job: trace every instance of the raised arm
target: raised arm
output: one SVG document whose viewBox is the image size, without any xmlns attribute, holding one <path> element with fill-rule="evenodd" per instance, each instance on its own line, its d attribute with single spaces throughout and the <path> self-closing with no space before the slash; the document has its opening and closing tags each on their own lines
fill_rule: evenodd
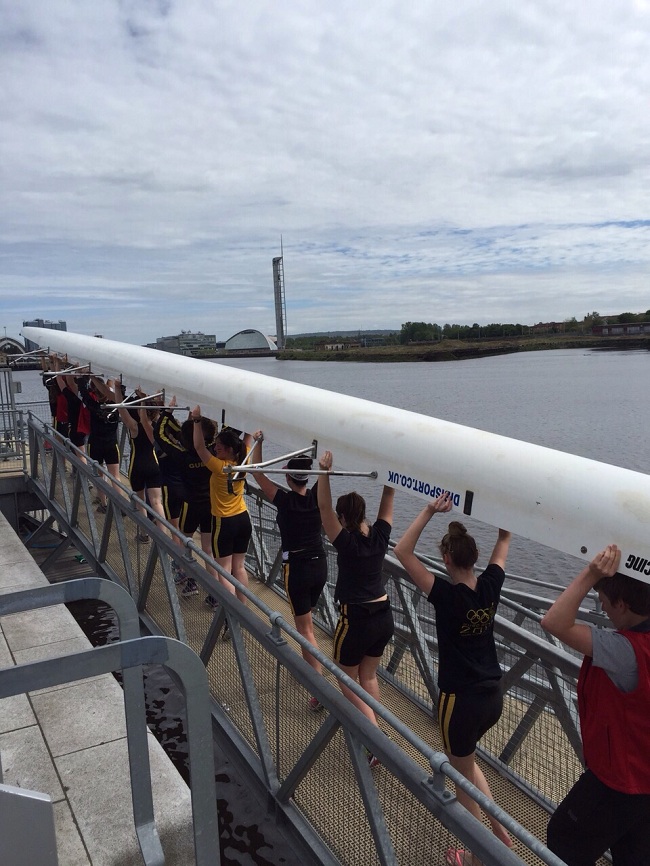
<svg viewBox="0 0 650 866">
<path fill-rule="evenodd" d="M 428 596 L 435 582 L 435 576 L 420 562 L 415 553 L 415 548 L 425 527 L 436 513 L 448 513 L 452 508 L 453 504 L 450 494 L 444 492 L 434 502 L 427 504 L 411 524 L 397 544 L 394 549 L 394 553 L 413 581 L 424 594 Z"/>
<path fill-rule="evenodd" d="M 153 426 L 147 408 L 140 408 L 138 411 L 140 423 L 145 434 L 150 443 L 154 444 L 154 437 Z"/>
<path fill-rule="evenodd" d="M 60 391 L 63 392 L 66 386 L 66 382 L 65 378 L 61 373 L 61 360 L 58 355 L 52 354 L 48 357 L 50 357 L 51 369 L 57 373 L 56 378 L 56 382 Z"/>
<path fill-rule="evenodd" d="M 332 499 L 329 474 L 319 476 L 317 488 L 317 498 L 323 527 L 330 542 L 333 542 L 342 530 L 342 527 L 332 505 Z M 332 453 L 329 451 L 325 451 L 319 460 L 319 468 L 328 472 L 332 469 L 333 461 Z"/>
<path fill-rule="evenodd" d="M 592 631 L 590 626 L 576 621 L 580 605 L 587 594 L 601 578 L 615 574 L 620 563 L 621 551 L 617 546 L 612 544 L 599 553 L 577 576 L 556 600 L 540 622 L 543 628 L 572 648 L 588 656 L 593 655 Z"/>
<path fill-rule="evenodd" d="M 258 485 L 267 498 L 272 502 L 278 489 L 277 485 L 272 481 L 263 473 L 257 472 L 254 477 Z M 257 440 L 257 447 L 256 462 L 263 463 L 263 431 L 259 431 L 259 437 Z"/>
<path fill-rule="evenodd" d="M 97 376 L 90 376 L 97 391 L 102 395 L 109 400 L 112 400 L 114 395 L 113 390 L 113 384 L 110 379 L 105 382 Z"/>
<path fill-rule="evenodd" d="M 383 520 L 392 526 L 393 520 L 393 516 L 394 496 L 395 492 L 394 488 L 384 485 L 382 495 L 380 502 L 377 518 Z"/>
<path fill-rule="evenodd" d="M 209 450 L 205 444 L 201 422 L 202 418 L 201 413 L 201 408 L 198 404 L 190 413 L 191 420 L 193 421 L 193 442 L 194 448 L 203 463 L 207 464 L 214 455 Z"/>
<path fill-rule="evenodd" d="M 505 567 L 511 539 L 511 532 L 499 528 L 497 540 L 490 558 L 489 564 L 498 564 L 503 570 Z"/>
<path fill-rule="evenodd" d="M 135 438 L 138 434 L 138 424 L 126 408 L 120 406 L 118 409 L 118 413 L 121 420 L 128 431 L 131 438 Z M 115 403 L 123 403 L 124 397 L 120 381 L 115 378 L 113 385 L 113 395 Z"/>
<path fill-rule="evenodd" d="M 76 379 L 76 375 L 84 375 L 81 371 L 74 375 L 64 375 L 66 385 L 73 393 L 76 396 L 81 399 L 79 392 L 79 388 Z"/>
</svg>

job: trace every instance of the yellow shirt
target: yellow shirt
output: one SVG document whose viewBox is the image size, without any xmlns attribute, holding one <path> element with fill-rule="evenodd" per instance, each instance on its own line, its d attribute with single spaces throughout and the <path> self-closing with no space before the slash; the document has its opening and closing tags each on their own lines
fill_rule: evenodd
<svg viewBox="0 0 650 866">
<path fill-rule="evenodd" d="M 223 468 L 228 465 L 238 465 L 232 461 L 224 461 L 213 455 L 205 465 L 211 470 L 210 487 L 211 513 L 216 517 L 231 517 L 247 511 L 244 495 L 245 483 L 243 479 L 232 482 L 232 494 L 228 489 L 229 476 L 223 472 Z"/>
</svg>

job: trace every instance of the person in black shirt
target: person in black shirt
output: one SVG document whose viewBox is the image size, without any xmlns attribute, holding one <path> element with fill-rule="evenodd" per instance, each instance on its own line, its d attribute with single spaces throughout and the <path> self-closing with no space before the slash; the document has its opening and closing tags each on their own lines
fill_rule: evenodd
<svg viewBox="0 0 650 866">
<path fill-rule="evenodd" d="M 334 638 L 334 659 L 342 670 L 361 685 L 375 700 L 380 701 L 377 671 L 384 649 L 392 637 L 394 629 L 392 613 L 383 575 L 383 565 L 392 526 L 394 489 L 384 485 L 376 522 L 371 527 L 366 520 L 364 499 L 354 491 L 339 497 L 333 509 L 329 475 L 322 475 L 318 484 L 318 501 L 323 527 L 327 536 L 338 552 L 338 576 L 334 599 L 340 603 L 340 615 Z M 374 724 L 378 725 L 375 713 L 366 703 L 341 684 L 342 693 Z M 333 464 L 332 453 L 326 450 L 319 460 L 320 469 L 330 471 Z M 369 753 L 369 764 L 374 767 L 379 761 Z"/>
<path fill-rule="evenodd" d="M 435 608 L 439 651 L 438 683 L 439 687 L 438 714 L 444 749 L 452 765 L 484 794 L 492 799 L 487 780 L 474 759 L 477 742 L 500 718 L 503 702 L 500 682 L 502 674 L 498 661 L 493 634 L 493 624 L 505 575 L 504 571 L 511 535 L 501 528 L 487 568 L 478 577 L 473 573 L 479 550 L 461 522 L 452 521 L 440 544 L 440 551 L 452 583 L 436 577 L 416 557 L 414 550 L 422 532 L 434 514 L 449 512 L 453 506 L 450 494 L 444 492 L 418 515 L 394 549 L 395 556 Z M 472 866 L 479 863 L 470 852 L 452 848 L 447 853 L 447 862 L 456 866 Z M 475 800 L 457 787 L 457 799 L 480 821 L 482 812 Z M 501 824 L 490 817 L 492 832 L 509 848 L 512 844 L 509 835 Z"/>
<path fill-rule="evenodd" d="M 79 377 L 78 390 L 81 401 L 90 413 L 90 433 L 88 443 L 88 455 L 90 459 L 106 466 L 108 472 L 118 482 L 120 474 L 120 458 L 117 440 L 119 417 L 117 410 L 109 408 L 106 404 L 114 400 L 114 388 L 113 381 L 109 379 L 105 384 L 101 378 L 92 375 Z M 97 509 L 98 513 L 106 513 L 107 509 L 106 497 L 100 490 L 98 494 L 99 502 Z M 115 488 L 119 491 L 119 486 L 114 484 Z"/>
<path fill-rule="evenodd" d="M 312 467 L 312 459 L 308 457 L 293 457 L 283 469 L 287 470 L 286 481 L 289 491 L 283 490 L 262 473 L 256 473 L 255 478 L 262 491 L 277 508 L 276 521 L 280 530 L 282 550 L 284 583 L 298 632 L 317 649 L 318 645 L 314 632 L 311 610 L 316 606 L 327 580 L 327 560 L 321 533 L 321 520 L 317 497 L 317 483 L 308 489 L 308 472 Z M 323 672 L 321 664 L 308 650 L 302 649 L 303 658 L 319 673 Z M 319 710 L 322 706 L 316 697 L 310 697 L 308 705 L 311 710 Z M 262 462 L 262 440 L 258 439 L 258 460 Z"/>
<path fill-rule="evenodd" d="M 154 449 L 154 439 L 151 419 L 156 416 L 156 410 L 145 407 L 139 408 L 136 404 L 132 409 L 122 405 L 118 407 L 119 416 L 127 430 L 130 438 L 130 453 L 128 471 L 129 482 L 137 497 L 143 501 L 148 501 L 153 510 L 161 517 L 165 516 L 162 501 L 162 484 L 160 468 Z M 115 404 L 123 403 L 125 396 L 125 388 L 119 380 L 115 380 Z M 149 537 L 142 529 L 137 532 L 138 541 L 146 543 L 149 541 Z M 147 513 L 143 505 L 137 505 L 142 517 L 147 518 Z M 134 396 L 141 400 L 146 396 L 141 390 L 137 390 Z"/>
<path fill-rule="evenodd" d="M 210 484 L 211 474 L 198 455 L 193 444 L 193 422 L 188 418 L 180 425 L 172 413 L 177 401 L 174 395 L 169 408 L 162 411 L 154 427 L 154 437 L 161 455 L 160 460 L 167 489 L 165 498 L 170 520 L 184 535 L 191 537 L 199 529 L 202 550 L 212 557 L 212 515 L 210 505 Z M 175 582 L 183 587 L 181 593 L 185 598 L 198 594 L 198 586 L 194 578 L 188 576 L 174 563 Z M 217 423 L 207 418 L 201 418 L 201 429 L 206 447 L 212 447 L 217 431 Z M 212 607 L 216 607 L 213 597 L 208 595 L 206 602 Z M 216 570 L 206 565 L 208 571 L 213 577 L 218 577 Z M 175 537 L 176 544 L 181 542 Z"/>
</svg>

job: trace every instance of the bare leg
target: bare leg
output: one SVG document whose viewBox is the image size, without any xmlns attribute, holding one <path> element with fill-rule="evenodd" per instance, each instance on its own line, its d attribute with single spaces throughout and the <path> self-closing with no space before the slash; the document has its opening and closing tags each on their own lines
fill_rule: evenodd
<svg viewBox="0 0 650 866">
<path fill-rule="evenodd" d="M 245 553 L 236 553 L 232 555 L 232 564 L 231 573 L 238 581 L 248 588 L 248 574 L 245 568 Z M 238 591 L 237 596 L 241 602 L 245 604 L 247 600 L 245 595 Z"/>
<path fill-rule="evenodd" d="M 201 543 L 201 547 L 204 553 L 208 554 L 211 558 L 213 554 L 212 549 L 212 537 L 210 532 L 200 532 Z M 211 566 L 206 564 L 206 569 L 210 575 L 218 579 L 219 577 L 217 571 Z"/>
<path fill-rule="evenodd" d="M 139 491 L 134 491 L 135 495 L 143 502 L 138 501 L 136 504 L 137 509 L 140 513 L 143 518 L 147 518 L 148 515 L 143 503 L 145 498 L 146 493 L 144 489 Z"/>
<path fill-rule="evenodd" d="M 380 701 L 380 696 L 379 685 L 377 677 L 377 671 L 381 658 L 379 657 L 365 656 L 362 661 L 359 667 L 359 683 L 375 700 Z"/>
<path fill-rule="evenodd" d="M 216 558 L 216 562 L 226 571 L 232 574 L 232 556 L 227 556 L 225 557 L 220 557 Z M 231 582 L 219 575 L 218 578 L 222 584 L 230 593 L 235 594 L 236 591 L 234 586 Z"/>
<path fill-rule="evenodd" d="M 360 698 L 344 685 L 340 683 L 341 690 L 345 697 L 355 706 L 377 727 L 378 723 L 374 711 Z M 346 666 L 339 663 L 340 669 L 354 680 L 358 682 L 360 666 Z M 364 659 L 361 664 L 366 660 Z"/>
<path fill-rule="evenodd" d="M 161 518 L 165 518 L 164 508 L 162 502 L 162 492 L 160 487 L 153 488 L 147 488 L 147 494 L 151 507 Z"/>
<path fill-rule="evenodd" d="M 107 464 L 106 468 L 115 481 L 120 481 L 120 471 L 119 464 Z M 114 489 L 118 492 L 122 492 L 118 484 L 113 483 Z"/>
<path fill-rule="evenodd" d="M 493 797 L 486 779 L 482 771 L 475 762 L 475 752 L 468 756 L 458 757 L 447 753 L 449 760 L 453 767 L 472 783 L 486 796 L 493 800 Z M 477 820 L 482 821 L 482 813 L 479 804 L 457 786 L 456 795 L 458 800 Z M 512 842 L 505 828 L 497 821 L 488 816 L 492 831 L 496 837 L 508 847 L 512 847 Z"/>
<path fill-rule="evenodd" d="M 168 518 L 169 523 L 171 523 L 174 528 L 180 532 L 180 520 L 177 516 L 176 518 Z M 179 546 L 184 548 L 184 544 L 182 538 L 176 534 L 172 534 L 172 540 Z"/>
<path fill-rule="evenodd" d="M 296 628 L 301 635 L 313 646 L 317 649 L 319 648 L 314 633 L 311 611 L 306 614 L 294 617 Z M 310 664 L 318 674 L 322 673 L 322 664 L 307 650 L 302 648 L 302 653 L 304 660 Z"/>
</svg>

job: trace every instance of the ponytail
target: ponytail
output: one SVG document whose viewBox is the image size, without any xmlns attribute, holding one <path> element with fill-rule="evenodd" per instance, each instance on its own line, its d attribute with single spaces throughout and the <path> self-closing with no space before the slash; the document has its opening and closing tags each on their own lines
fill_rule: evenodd
<svg viewBox="0 0 650 866">
<path fill-rule="evenodd" d="M 447 532 L 441 541 L 439 548 L 442 555 L 448 554 L 456 567 L 466 569 L 474 566 L 478 558 L 478 549 L 475 541 L 473 537 L 467 533 L 466 527 L 458 521 L 451 521 Z"/>
</svg>

